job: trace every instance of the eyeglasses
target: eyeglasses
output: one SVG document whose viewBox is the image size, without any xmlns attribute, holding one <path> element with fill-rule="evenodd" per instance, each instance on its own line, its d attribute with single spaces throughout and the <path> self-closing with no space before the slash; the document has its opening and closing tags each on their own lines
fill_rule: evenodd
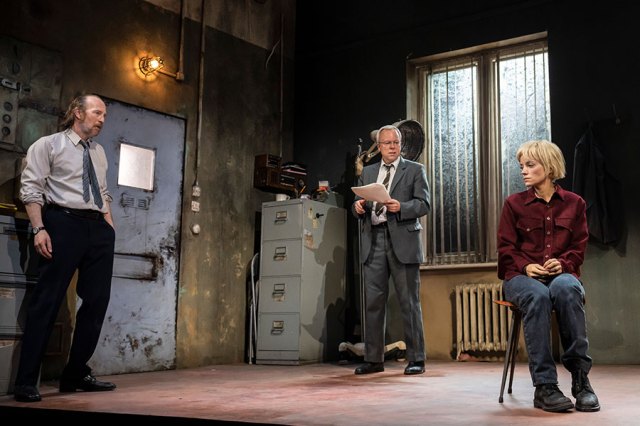
<svg viewBox="0 0 640 426">
<path fill-rule="evenodd" d="M 395 146 L 399 146 L 400 144 L 400 142 L 398 141 L 385 141 L 383 142 L 379 142 L 380 145 L 383 145 L 387 147 L 393 144 Z"/>
</svg>

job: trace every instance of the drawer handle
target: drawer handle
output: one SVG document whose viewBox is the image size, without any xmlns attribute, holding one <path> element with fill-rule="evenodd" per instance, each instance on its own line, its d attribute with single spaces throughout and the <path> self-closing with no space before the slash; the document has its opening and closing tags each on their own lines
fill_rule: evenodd
<svg viewBox="0 0 640 426">
<path fill-rule="evenodd" d="M 274 285 L 274 289 L 272 293 L 272 299 L 277 302 L 283 302 L 285 299 L 285 284 L 283 283 L 279 283 Z"/>
<path fill-rule="evenodd" d="M 287 222 L 288 216 L 287 211 L 277 211 L 275 215 L 275 224 L 282 224 Z"/>
<path fill-rule="evenodd" d="M 283 334 L 284 330 L 284 321 L 282 320 L 276 320 L 272 322 L 272 326 L 271 333 L 273 335 L 279 335 Z"/>
<path fill-rule="evenodd" d="M 274 261 L 282 261 L 286 260 L 287 256 L 286 251 L 286 246 L 284 247 L 279 247 L 275 248 L 274 255 L 273 257 Z"/>
</svg>

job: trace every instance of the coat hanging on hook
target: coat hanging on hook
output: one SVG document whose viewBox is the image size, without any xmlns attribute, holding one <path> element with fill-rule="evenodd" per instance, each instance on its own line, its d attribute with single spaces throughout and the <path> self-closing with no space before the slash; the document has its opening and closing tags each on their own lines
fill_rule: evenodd
<svg viewBox="0 0 640 426">
<path fill-rule="evenodd" d="M 609 172 L 604 154 L 594 135 L 592 122 L 576 145 L 574 154 L 573 191 L 584 198 L 587 206 L 587 221 L 591 239 L 596 242 L 609 245 L 615 245 L 621 238 L 623 222 L 622 193 L 620 183 L 614 175 Z"/>
</svg>

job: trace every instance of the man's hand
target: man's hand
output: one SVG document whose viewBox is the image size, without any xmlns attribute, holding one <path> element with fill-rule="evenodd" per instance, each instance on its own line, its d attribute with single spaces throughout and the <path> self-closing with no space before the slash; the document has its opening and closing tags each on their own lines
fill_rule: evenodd
<svg viewBox="0 0 640 426">
<path fill-rule="evenodd" d="M 51 239 L 47 231 L 43 229 L 35 235 L 34 240 L 34 245 L 36 252 L 42 256 L 47 259 L 52 259 L 52 246 Z"/>
<path fill-rule="evenodd" d="M 387 208 L 388 213 L 389 212 L 396 213 L 400 211 L 401 206 L 399 201 L 395 199 L 390 199 L 390 200 L 384 203 L 384 204 Z"/>
<path fill-rule="evenodd" d="M 365 213 L 365 208 L 364 208 L 366 201 L 367 200 L 362 199 L 355 201 L 354 206 L 354 207 L 357 214 L 361 215 Z"/>
</svg>

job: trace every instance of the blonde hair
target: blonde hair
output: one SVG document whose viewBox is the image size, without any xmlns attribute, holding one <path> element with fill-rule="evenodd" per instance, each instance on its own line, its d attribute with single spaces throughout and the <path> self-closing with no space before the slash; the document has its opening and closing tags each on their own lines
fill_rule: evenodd
<svg viewBox="0 0 640 426">
<path fill-rule="evenodd" d="M 523 143 L 518 149 L 516 155 L 518 163 L 523 156 L 531 158 L 540 163 L 552 181 L 564 178 L 566 174 L 566 170 L 564 157 L 559 147 L 552 142 L 545 140 L 534 140 Z"/>
</svg>

